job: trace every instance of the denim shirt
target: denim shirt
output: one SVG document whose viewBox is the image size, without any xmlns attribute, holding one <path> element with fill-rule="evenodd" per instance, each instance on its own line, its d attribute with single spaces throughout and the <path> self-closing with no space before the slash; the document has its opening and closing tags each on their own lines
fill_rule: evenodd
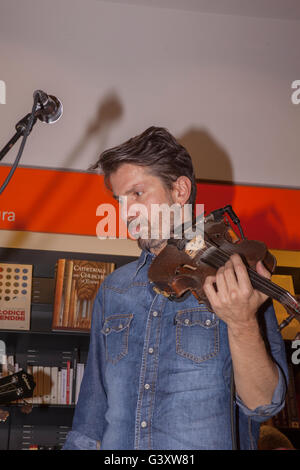
<svg viewBox="0 0 300 470">
<path fill-rule="evenodd" d="M 165 296 L 155 293 L 147 275 L 153 255 L 143 250 L 139 259 L 116 270 L 102 283 L 94 304 L 89 353 L 71 430 L 68 435 L 63 450 L 100 449 L 104 450 L 153 449 L 187 450 L 200 449 L 232 449 L 230 406 L 230 381 L 232 365 L 226 324 L 191 295 L 182 302 L 168 300 Z M 271 404 L 261 406 L 253 410 L 248 409 L 236 395 L 235 404 L 238 408 L 240 445 L 241 449 L 256 449 L 260 423 L 277 414 L 284 405 L 287 379 L 287 368 L 284 345 L 281 335 L 277 331 L 277 320 L 271 303 L 262 314 L 266 328 L 266 340 L 279 372 L 279 379 Z"/>
</svg>

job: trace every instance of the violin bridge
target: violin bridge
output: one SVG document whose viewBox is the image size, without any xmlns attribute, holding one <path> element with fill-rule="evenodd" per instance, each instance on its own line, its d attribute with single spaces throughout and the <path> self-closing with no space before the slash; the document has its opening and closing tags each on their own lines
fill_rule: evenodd
<svg viewBox="0 0 300 470">
<path fill-rule="evenodd" d="M 187 243 L 185 247 L 185 252 L 193 259 L 198 253 L 198 252 L 206 247 L 205 241 L 202 235 L 199 234 Z"/>
</svg>

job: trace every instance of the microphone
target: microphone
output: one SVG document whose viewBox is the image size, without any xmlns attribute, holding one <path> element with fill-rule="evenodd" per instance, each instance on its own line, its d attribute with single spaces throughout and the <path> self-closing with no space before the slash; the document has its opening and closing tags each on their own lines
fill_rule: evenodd
<svg viewBox="0 0 300 470">
<path fill-rule="evenodd" d="M 52 124 L 59 120 L 63 113 L 63 106 L 59 99 L 54 96 L 46 94 L 43 90 L 36 90 L 33 95 L 34 99 L 37 95 L 38 100 L 37 109 L 35 116 L 43 122 Z"/>
</svg>

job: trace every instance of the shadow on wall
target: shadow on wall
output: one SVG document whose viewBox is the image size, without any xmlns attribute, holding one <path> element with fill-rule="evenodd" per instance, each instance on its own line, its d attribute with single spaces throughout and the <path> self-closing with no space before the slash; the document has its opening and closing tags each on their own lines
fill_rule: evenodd
<svg viewBox="0 0 300 470">
<path fill-rule="evenodd" d="M 270 249 L 296 250 L 300 250 L 300 239 L 288 233 L 290 227 L 286 227 L 286 220 L 283 219 L 280 213 L 276 208 L 275 205 L 267 204 L 259 210 L 256 210 L 251 214 L 248 209 L 245 213 L 241 210 L 240 217 L 242 224 L 245 228 L 245 234 L 247 238 L 251 239 L 264 241 Z"/>
<path fill-rule="evenodd" d="M 192 128 L 176 139 L 190 152 L 193 163 L 198 184 L 198 195 L 197 202 L 204 202 L 206 214 L 230 203 L 240 219 L 246 237 L 250 239 L 262 240 L 272 249 L 300 249 L 300 241 L 293 236 L 288 234 L 289 230 L 285 225 L 287 220 L 283 216 L 282 209 L 276 204 L 276 200 L 271 200 L 269 194 L 264 202 L 263 192 L 255 198 L 255 181 L 247 182 L 250 187 L 248 199 L 242 201 L 236 197 L 237 193 L 237 185 L 234 181 L 234 173 L 230 156 L 210 134 L 204 129 Z M 261 185 L 257 185 L 262 190 Z M 202 190 L 203 194 L 199 195 Z"/>
<path fill-rule="evenodd" d="M 232 183 L 234 179 L 233 174 L 233 169 L 229 155 L 206 130 L 200 129 L 190 129 L 180 137 L 177 139 L 187 150 L 190 154 L 193 162 L 196 178 L 202 180 L 211 180 Z"/>
<path fill-rule="evenodd" d="M 100 102 L 95 114 L 95 115 L 88 124 L 83 134 L 66 159 L 64 166 L 68 169 L 74 161 L 80 157 L 81 153 L 92 139 L 98 139 L 98 149 L 99 147 L 97 158 L 106 147 L 106 143 L 110 132 L 114 123 L 120 119 L 123 114 L 123 108 L 119 98 L 116 94 L 110 93 Z"/>
<path fill-rule="evenodd" d="M 185 147 L 191 156 L 198 185 L 197 203 L 205 203 L 205 212 L 208 213 L 215 209 L 223 207 L 227 205 L 232 205 L 234 197 L 233 169 L 230 157 L 226 151 L 222 148 L 209 132 L 204 129 L 192 128 L 177 138 L 178 142 Z M 224 190 L 220 191 L 220 186 L 224 185 Z M 209 183 L 209 187 L 205 186 Z"/>
</svg>

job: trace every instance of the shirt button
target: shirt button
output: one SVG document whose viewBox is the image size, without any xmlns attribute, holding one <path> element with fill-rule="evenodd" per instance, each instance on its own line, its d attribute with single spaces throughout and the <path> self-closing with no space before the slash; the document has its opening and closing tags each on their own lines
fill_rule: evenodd
<svg viewBox="0 0 300 470">
<path fill-rule="evenodd" d="M 148 350 L 149 354 L 152 354 L 154 351 L 154 349 L 150 347 Z"/>
<path fill-rule="evenodd" d="M 158 312 L 156 311 L 154 311 L 153 314 L 154 317 L 157 317 L 158 316 Z"/>
<path fill-rule="evenodd" d="M 205 321 L 205 325 L 208 326 L 212 325 L 211 324 L 211 320 L 209 319 L 208 319 Z"/>
<path fill-rule="evenodd" d="M 147 382 L 144 387 L 147 391 L 150 387 L 150 386 Z"/>
<path fill-rule="evenodd" d="M 190 322 L 190 320 L 189 319 L 185 319 L 184 322 L 184 323 L 188 325 Z"/>
<path fill-rule="evenodd" d="M 147 426 L 147 422 L 146 421 L 142 421 L 141 423 L 141 427 L 144 428 L 148 427 Z"/>
</svg>

